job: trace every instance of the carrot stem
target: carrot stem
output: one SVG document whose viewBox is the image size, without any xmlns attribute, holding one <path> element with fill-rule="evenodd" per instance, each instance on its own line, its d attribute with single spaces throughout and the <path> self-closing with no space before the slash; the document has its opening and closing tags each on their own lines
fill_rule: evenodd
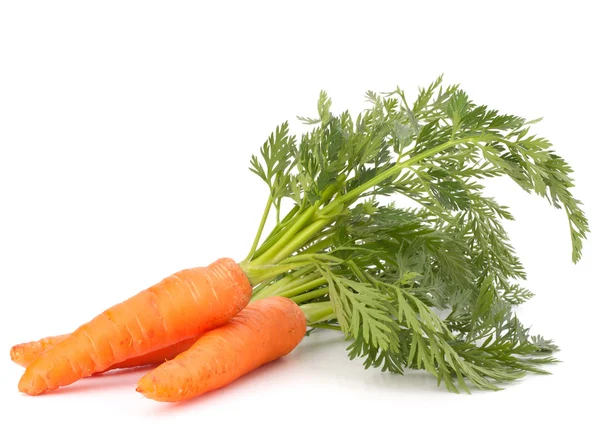
<svg viewBox="0 0 600 441">
<path fill-rule="evenodd" d="M 323 323 L 315 323 L 308 325 L 314 328 L 328 329 L 329 330 L 342 331 L 341 327 L 336 325 L 332 325 Z"/>
<path fill-rule="evenodd" d="M 292 297 L 288 297 L 293 301 L 298 304 L 317 298 L 321 297 L 329 293 L 329 287 L 326 287 L 315 290 L 299 295 Z"/>
<path fill-rule="evenodd" d="M 327 283 L 327 279 L 320 277 L 320 278 L 307 282 L 295 288 L 286 291 L 281 295 L 290 298 L 314 289 L 319 287 L 322 285 Z"/>
<path fill-rule="evenodd" d="M 312 326 L 313 323 L 317 323 L 321 321 L 325 321 L 330 320 L 335 318 L 333 307 L 330 301 L 325 301 L 323 302 L 317 302 L 305 304 L 300 306 L 306 317 L 308 323 Z"/>
<path fill-rule="evenodd" d="M 263 212 L 263 215 L 260 222 L 259 227 L 254 240 L 251 248 L 245 260 L 250 260 L 253 256 L 256 251 L 259 242 L 263 232 L 265 224 L 269 214 L 273 201 L 272 195 L 270 195 L 267 201 L 267 203 Z"/>
<path fill-rule="evenodd" d="M 297 204 L 291 210 L 284 218 L 281 222 L 276 225 L 273 229 L 267 236 L 264 241 L 256 251 L 252 258 L 255 259 L 262 255 L 266 251 L 275 243 L 278 241 L 285 232 L 285 228 L 290 224 L 299 212 L 301 212 L 300 208 Z"/>
<path fill-rule="evenodd" d="M 271 260 L 273 263 L 277 263 L 292 255 L 292 253 L 311 240 L 314 235 L 319 232 L 325 227 L 331 223 L 333 219 L 327 218 L 323 219 L 320 219 L 302 229 L 298 234 L 294 234 L 287 243 L 280 244 L 272 249 L 269 254 L 275 254 Z"/>
<path fill-rule="evenodd" d="M 254 300 L 278 295 L 282 297 L 290 298 L 311 290 L 327 283 L 327 279 L 324 277 L 319 277 L 319 274 L 315 273 L 295 281 L 291 281 L 284 289 L 274 290 L 266 289 L 258 295 L 254 297 Z"/>
<path fill-rule="evenodd" d="M 314 223 L 316 221 L 322 221 L 324 216 L 315 217 L 318 207 L 329 202 L 339 191 L 343 182 L 344 182 L 347 176 L 342 174 L 335 180 L 337 181 L 324 190 L 320 200 L 316 204 L 312 205 L 293 221 L 290 226 L 287 225 L 275 234 L 276 230 L 289 218 L 290 222 L 299 210 L 298 205 L 285 217 L 283 223 L 277 222 L 277 225 L 265 242 L 259 249 L 254 262 L 259 265 L 266 262 L 277 263 L 289 256 L 300 247 L 296 246 L 290 251 L 287 245 L 296 235 L 306 224 Z M 300 246 L 310 240 L 315 240 L 317 234 L 332 221 L 338 213 L 334 213 L 329 220 L 317 228 L 301 242 Z M 275 239 L 272 244 L 266 242 L 271 242 L 271 238 Z M 267 246 L 266 251 L 261 250 Z M 251 260 L 250 256 L 245 260 Z M 254 256 L 254 252 L 249 254 Z"/>
<path fill-rule="evenodd" d="M 293 275 L 287 276 L 273 283 L 257 293 L 253 295 L 253 300 L 279 295 L 289 297 L 296 295 L 325 283 L 325 281 L 318 273 L 314 272 L 303 277 L 296 277 Z M 310 287 L 310 283 L 317 279 L 323 279 L 318 285 Z M 302 287 L 308 284 L 310 288 L 302 288 Z M 301 287 L 301 291 L 297 291 L 298 287 Z"/>
<path fill-rule="evenodd" d="M 276 264 L 268 264 L 259 266 L 253 265 L 249 265 L 246 261 L 239 264 L 248 278 L 252 286 L 255 286 L 264 281 L 270 278 L 310 265 L 310 262 L 304 261 L 296 262 L 278 265 Z"/>
<path fill-rule="evenodd" d="M 293 240 L 292 238 L 297 234 L 312 217 L 316 211 L 316 207 L 312 206 L 299 216 L 273 246 L 268 249 L 265 253 L 255 259 L 254 262 L 257 265 L 268 263 L 276 264 L 284 258 L 292 254 L 288 252 L 278 259 L 274 257 L 277 256 L 280 249 L 285 248 L 288 243 Z M 321 230 L 321 227 L 313 232 L 313 234 Z M 295 247 L 292 252 L 296 250 Z"/>
<path fill-rule="evenodd" d="M 253 289 L 253 297 L 256 297 L 265 290 L 271 290 L 278 293 L 283 292 L 284 288 L 291 288 L 290 283 L 297 281 L 314 271 L 314 268 L 308 265 L 305 268 L 298 269 L 287 275 L 278 279 L 277 276 L 271 278 L 263 281 Z M 316 273 L 312 276 L 319 277 Z M 303 282 L 294 282 L 298 284 Z"/>
<path fill-rule="evenodd" d="M 322 238 L 318 236 L 314 238 L 315 242 L 303 251 L 303 253 L 314 253 L 325 250 L 333 245 L 333 238 L 328 231 L 322 236 Z"/>
</svg>

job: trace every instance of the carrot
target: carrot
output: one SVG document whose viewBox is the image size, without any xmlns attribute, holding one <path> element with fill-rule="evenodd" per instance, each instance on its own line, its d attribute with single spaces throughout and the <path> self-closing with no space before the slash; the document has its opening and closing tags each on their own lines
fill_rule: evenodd
<svg viewBox="0 0 600 441">
<path fill-rule="evenodd" d="M 41 354 L 26 370 L 19 382 L 19 390 L 30 395 L 36 395 L 74 382 L 82 378 L 104 370 L 117 363 L 155 351 L 189 338 L 196 336 L 225 323 L 247 305 L 253 290 L 246 276 L 237 263 L 230 259 L 223 257 L 208 266 L 182 270 L 164 279 L 155 285 L 108 309 Z"/>
<path fill-rule="evenodd" d="M 10 353 L 11 360 L 17 364 L 26 368 L 28 366 L 42 353 L 49 348 L 55 345 L 60 341 L 67 337 L 70 334 L 63 334 L 65 335 L 51 336 L 35 341 L 18 344 L 11 348 Z"/>
<path fill-rule="evenodd" d="M 171 359 L 180 353 L 188 349 L 199 337 L 193 337 L 167 347 L 136 357 L 131 358 L 122 362 L 114 364 L 102 372 L 118 369 L 136 367 L 147 365 L 155 365 Z M 43 352 L 68 336 L 69 334 L 47 337 L 40 340 L 19 344 L 12 347 L 10 353 L 12 361 L 26 368 Z"/>
<path fill-rule="evenodd" d="M 270 297 L 250 304 L 226 324 L 201 336 L 191 348 L 156 368 L 140 379 L 136 390 L 148 398 L 160 401 L 175 402 L 189 399 L 224 386 L 264 364 L 286 355 L 298 345 L 305 335 L 306 329 L 306 319 L 303 311 L 291 300 L 281 297 Z"/>
</svg>

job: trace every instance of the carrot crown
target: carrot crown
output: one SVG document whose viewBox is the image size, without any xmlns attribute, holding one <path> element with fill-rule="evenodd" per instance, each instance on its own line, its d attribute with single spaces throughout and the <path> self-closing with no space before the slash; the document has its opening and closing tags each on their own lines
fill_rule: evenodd
<svg viewBox="0 0 600 441">
<path fill-rule="evenodd" d="M 525 191 L 542 196 L 566 212 L 572 240 L 572 261 L 581 259 L 582 242 L 589 230 L 580 202 L 572 194 L 571 167 L 553 151 L 550 142 L 529 132 L 534 122 L 473 103 L 458 85 L 443 86 L 441 77 L 420 91 L 411 105 L 402 89 L 383 94 L 367 92 L 368 109 L 353 118 L 348 110 L 336 116 L 331 111 L 332 102 L 324 91 L 319 96 L 316 118 L 301 118 L 311 129 L 297 137 L 290 134 L 289 123 L 282 123 L 262 146 L 259 157 L 253 155 L 250 169 L 270 187 L 267 202 L 254 242 L 241 265 L 255 288 L 254 299 L 283 294 L 302 305 L 313 327 L 339 329 L 350 339 L 349 357 L 364 357 L 365 364 L 400 373 L 407 367 L 426 369 L 453 391 L 468 390 L 467 382 L 479 388 L 497 389 L 500 382 L 518 378 L 528 371 L 543 372 L 539 365 L 556 361 L 548 354 L 557 348 L 551 341 L 530 334 L 513 312 L 513 306 L 528 300 L 533 294 L 518 283 L 525 279 L 525 271 L 510 242 L 502 222 L 512 219 L 509 209 L 484 193 L 483 179 L 507 175 Z M 275 227 L 268 233 L 263 232 L 269 216 L 275 216 Z"/>
</svg>

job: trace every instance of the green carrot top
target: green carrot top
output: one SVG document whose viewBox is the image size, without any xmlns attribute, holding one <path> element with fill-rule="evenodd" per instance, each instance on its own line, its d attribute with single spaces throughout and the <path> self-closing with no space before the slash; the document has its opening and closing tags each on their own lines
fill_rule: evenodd
<svg viewBox="0 0 600 441">
<path fill-rule="evenodd" d="M 518 378 L 528 371 L 543 372 L 539 364 L 555 361 L 548 354 L 557 348 L 551 341 L 530 334 L 511 309 L 534 295 L 518 283 L 525 279 L 526 273 L 508 238 L 502 222 L 513 219 L 508 209 L 484 194 L 482 179 L 507 175 L 526 191 L 545 197 L 555 207 L 564 209 L 568 218 L 574 263 L 581 259 L 582 243 L 590 229 L 580 203 L 572 194 L 571 167 L 553 151 L 550 141 L 529 133 L 533 122 L 473 103 L 457 85 L 443 87 L 441 77 L 428 87 L 421 89 L 411 105 L 401 89 L 386 94 L 366 93 L 369 108 L 354 118 L 346 111 L 337 116 L 331 113 L 331 101 L 325 92 L 320 93 L 317 118 L 301 118 L 311 129 L 297 138 L 289 133 L 288 123 L 281 124 L 262 146 L 260 158 L 253 155 L 250 169 L 268 184 L 269 192 L 264 213 L 249 253 L 241 265 L 255 288 L 254 299 L 283 294 L 302 305 L 313 326 L 340 329 L 350 341 L 349 356 L 364 358 L 365 364 L 400 373 L 406 368 L 425 368 L 453 391 L 469 389 L 468 382 L 480 388 L 497 389 L 500 382 Z M 411 201 L 411 208 L 384 202 L 397 194 Z M 277 221 L 272 231 L 264 235 L 267 218 L 274 214 Z"/>
</svg>

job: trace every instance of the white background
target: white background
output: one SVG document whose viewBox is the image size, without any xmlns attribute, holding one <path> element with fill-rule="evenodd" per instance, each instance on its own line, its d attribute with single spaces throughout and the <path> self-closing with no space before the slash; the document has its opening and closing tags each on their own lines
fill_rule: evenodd
<svg viewBox="0 0 600 441">
<path fill-rule="evenodd" d="M 65 439 L 124 439 L 135 434 L 137 439 L 231 439 L 235 436 L 268 439 L 322 438 L 351 439 L 376 435 L 404 439 L 520 439 L 567 435 L 572 439 L 591 439 L 597 431 L 598 367 L 598 162 L 598 25 L 592 2 L 425 2 L 153 2 L 4 2 L 0 6 L 0 281 L 2 296 L 0 346 L 5 353 L 0 362 L 1 438 L 10 430 L 26 439 L 53 433 Z M 205 264 L 224 255 L 241 261 L 250 246 L 266 196 L 263 184 L 247 169 L 250 157 L 276 125 L 287 119 L 299 131 L 296 115 L 313 115 L 319 91 L 325 88 L 334 100 L 334 111 L 363 109 L 365 90 L 388 91 L 399 85 L 411 94 L 443 72 L 448 83 L 460 83 L 476 102 L 531 119 L 544 116 L 536 132 L 550 139 L 575 170 L 576 196 L 584 201 L 592 230 L 580 265 L 571 264 L 569 235 L 564 214 L 507 182 L 493 183 L 489 193 L 511 207 L 518 220 L 507 227 L 529 273 L 528 287 L 539 294 L 519 311 L 532 331 L 554 339 L 562 348 L 552 376 L 529 376 L 502 391 L 452 395 L 426 374 L 414 371 L 403 377 L 363 370 L 360 362 L 348 362 L 340 337 L 326 332 L 307 339 L 292 354 L 223 389 L 182 405 L 166 405 L 145 400 L 133 390 L 142 370 L 88 379 L 54 393 L 33 398 L 21 395 L 16 386 L 23 369 L 10 363 L 8 351 L 12 344 L 72 330 L 84 321 L 180 268 Z"/>
</svg>

